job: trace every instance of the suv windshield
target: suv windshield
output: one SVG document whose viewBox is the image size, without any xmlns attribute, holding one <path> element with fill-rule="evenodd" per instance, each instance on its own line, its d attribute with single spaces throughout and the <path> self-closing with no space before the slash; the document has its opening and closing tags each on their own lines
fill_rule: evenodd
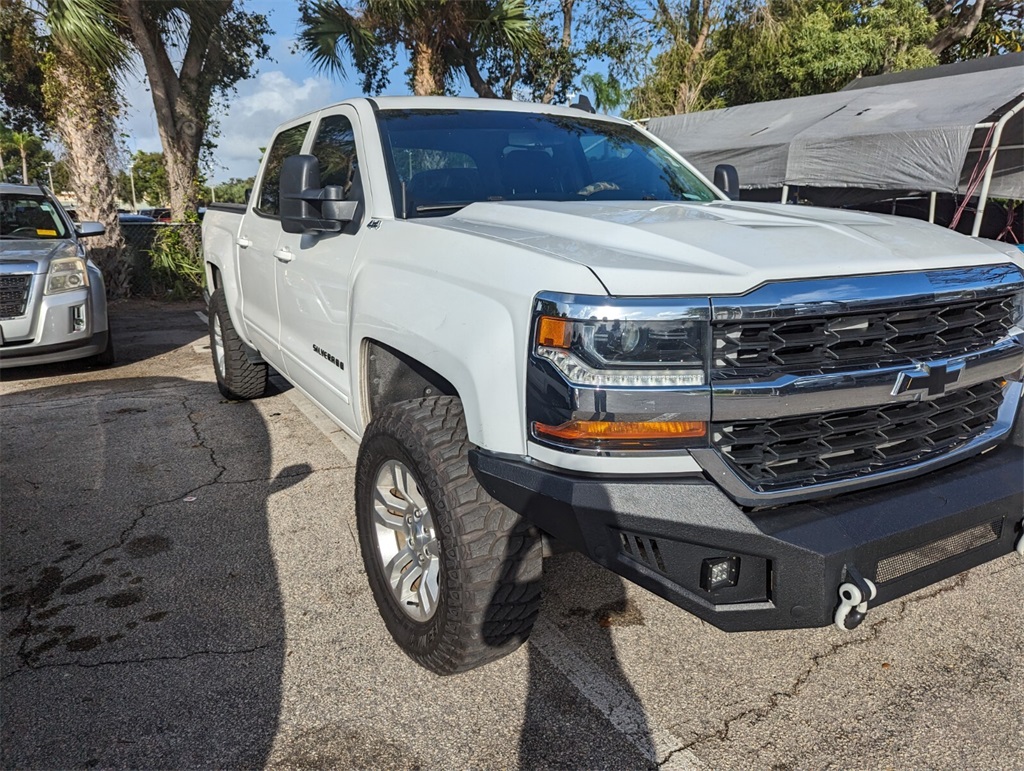
<svg viewBox="0 0 1024 771">
<path fill-rule="evenodd" d="M 67 230 L 63 220 L 53 203 L 44 195 L 0 194 L 0 239 L 55 239 L 67 237 Z"/>
<path fill-rule="evenodd" d="M 409 218 L 447 214 L 475 201 L 528 200 L 563 201 L 601 200 L 716 201 L 716 195 L 681 162 L 632 126 L 572 116 L 481 110 L 381 110 L 377 115 L 385 146 L 396 213 Z"/>
</svg>

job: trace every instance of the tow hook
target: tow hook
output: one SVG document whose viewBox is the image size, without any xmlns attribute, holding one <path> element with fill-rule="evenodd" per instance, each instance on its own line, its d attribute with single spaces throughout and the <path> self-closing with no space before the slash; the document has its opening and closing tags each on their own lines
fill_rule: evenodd
<svg viewBox="0 0 1024 771">
<path fill-rule="evenodd" d="M 840 599 L 840 603 L 834 615 L 834 623 L 837 628 L 844 631 L 855 629 L 865 619 L 868 608 L 868 602 L 876 597 L 877 589 L 873 582 L 862 577 L 856 569 L 851 567 L 847 569 L 847 581 L 840 585 L 838 591 Z"/>
</svg>

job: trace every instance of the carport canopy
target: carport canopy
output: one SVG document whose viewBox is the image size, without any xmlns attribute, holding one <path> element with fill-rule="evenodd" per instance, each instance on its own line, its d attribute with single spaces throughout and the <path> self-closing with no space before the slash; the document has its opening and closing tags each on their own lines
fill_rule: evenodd
<svg viewBox="0 0 1024 771">
<path fill-rule="evenodd" d="M 651 119 L 646 127 L 710 177 L 719 162 L 735 165 L 743 188 L 774 188 L 794 186 L 958 193 L 963 194 L 978 159 L 986 160 L 999 133 L 1002 139 L 993 166 L 988 195 L 1024 200 L 1024 64 L 1024 53 L 976 61 L 861 79 L 838 92 Z M 998 132 L 996 122 L 1018 108 Z"/>
</svg>

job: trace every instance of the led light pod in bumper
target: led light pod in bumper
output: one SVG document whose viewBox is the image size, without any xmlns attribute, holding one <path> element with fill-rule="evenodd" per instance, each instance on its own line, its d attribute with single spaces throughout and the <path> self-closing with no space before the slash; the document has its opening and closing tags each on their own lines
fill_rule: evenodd
<svg viewBox="0 0 1024 771">
<path fill-rule="evenodd" d="M 724 588 L 737 586 L 739 576 L 740 558 L 736 556 L 705 559 L 702 564 L 701 586 L 708 592 L 713 592 Z"/>
</svg>

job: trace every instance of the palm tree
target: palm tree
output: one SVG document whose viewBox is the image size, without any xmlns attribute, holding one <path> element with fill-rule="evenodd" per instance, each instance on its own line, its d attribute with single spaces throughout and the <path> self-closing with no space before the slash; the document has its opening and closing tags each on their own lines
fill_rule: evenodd
<svg viewBox="0 0 1024 771">
<path fill-rule="evenodd" d="M 539 34 L 522 0 L 361 0 L 356 9 L 350 11 L 337 0 L 308 0 L 302 3 L 299 43 L 316 67 L 330 74 L 343 77 L 345 60 L 350 57 L 364 77 L 364 88 L 369 91 L 379 91 L 387 81 L 387 74 L 394 62 L 393 51 L 399 44 L 409 52 L 412 63 L 411 85 L 415 95 L 443 94 L 461 71 L 479 96 L 496 98 L 493 85 L 480 73 L 480 63 L 483 57 L 503 49 L 513 56 L 537 42 Z"/>
<path fill-rule="evenodd" d="M 42 67 L 44 75 L 43 92 L 46 113 L 65 147 L 70 179 L 76 194 L 76 208 L 82 219 L 99 221 L 106 227 L 106 235 L 88 240 L 89 254 L 104 271 L 109 292 L 117 297 L 127 290 L 127 267 L 122 259 L 123 243 L 116 210 L 117 118 L 120 110 L 118 76 L 126 70 L 129 60 L 128 50 L 121 35 L 121 23 L 113 0 L 35 0 L 32 9 L 45 31 Z"/>
</svg>

